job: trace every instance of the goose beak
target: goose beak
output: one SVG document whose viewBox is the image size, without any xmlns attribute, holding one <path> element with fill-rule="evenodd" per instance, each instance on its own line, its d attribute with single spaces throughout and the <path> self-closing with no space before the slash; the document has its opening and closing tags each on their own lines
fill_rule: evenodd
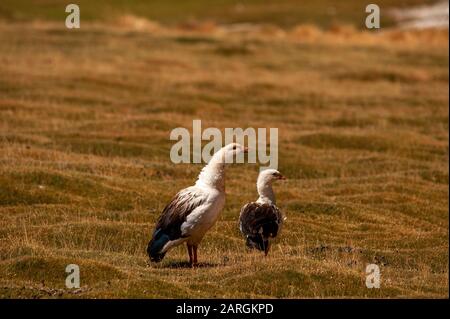
<svg viewBox="0 0 450 319">
<path fill-rule="evenodd" d="M 244 147 L 244 151 L 242 152 L 247 153 L 249 152 L 249 148 L 248 147 Z"/>
<path fill-rule="evenodd" d="M 280 180 L 287 180 L 287 178 L 285 176 L 281 175 L 279 177 Z"/>
</svg>

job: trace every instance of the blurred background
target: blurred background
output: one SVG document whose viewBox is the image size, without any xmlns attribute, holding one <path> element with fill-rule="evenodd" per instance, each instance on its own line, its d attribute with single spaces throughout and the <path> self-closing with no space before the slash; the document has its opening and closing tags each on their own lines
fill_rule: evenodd
<svg viewBox="0 0 450 319">
<path fill-rule="evenodd" d="M 83 21 L 113 21 L 120 16 L 128 14 L 135 15 L 169 25 L 175 25 L 192 22 L 208 22 L 220 24 L 241 23 L 257 23 L 272 24 L 282 27 L 292 27 L 298 24 L 312 24 L 325 28 L 338 24 L 344 24 L 351 25 L 359 29 L 363 28 L 366 15 L 365 8 L 370 2 L 359 0 L 350 0 L 342 1 L 322 0 L 318 1 L 310 0 L 266 0 L 217 0 L 213 1 L 205 0 L 111 0 L 100 0 L 96 1 L 80 0 L 75 2 L 81 7 Z M 398 25 L 399 21 L 404 19 L 422 21 L 427 20 L 430 26 L 434 24 L 448 24 L 448 0 L 379 0 L 375 2 L 382 9 L 381 20 L 383 28 Z M 70 2 L 58 0 L 3 0 L 0 4 L 0 18 L 10 20 L 53 20 L 57 21 L 61 19 L 61 10 Z"/>
</svg>

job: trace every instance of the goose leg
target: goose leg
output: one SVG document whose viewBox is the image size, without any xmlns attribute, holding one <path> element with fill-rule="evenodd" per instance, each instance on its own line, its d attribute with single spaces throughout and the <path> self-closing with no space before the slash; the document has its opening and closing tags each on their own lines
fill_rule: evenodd
<svg viewBox="0 0 450 319">
<path fill-rule="evenodd" d="M 187 244 L 187 248 L 189 257 L 189 263 L 192 267 L 193 263 L 193 246 L 189 244 Z"/>
<path fill-rule="evenodd" d="M 193 245 L 193 265 L 196 266 L 197 266 L 198 263 L 197 258 L 197 250 L 198 246 L 197 245 Z"/>
<path fill-rule="evenodd" d="M 268 240 L 265 242 L 265 248 L 264 246 L 265 250 L 264 248 L 265 256 L 269 255 L 268 254 L 270 249 L 270 243 Z"/>
</svg>

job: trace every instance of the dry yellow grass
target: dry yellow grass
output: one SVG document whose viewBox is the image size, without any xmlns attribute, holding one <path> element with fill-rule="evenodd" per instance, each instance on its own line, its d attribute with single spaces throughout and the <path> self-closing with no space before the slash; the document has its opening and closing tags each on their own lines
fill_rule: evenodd
<svg viewBox="0 0 450 319">
<path fill-rule="evenodd" d="M 267 27 L 250 32 L 228 32 L 210 25 L 202 30 L 166 29 L 153 23 L 136 23 L 128 16 L 120 27 L 84 24 L 81 30 L 71 31 L 49 23 L 0 24 L 0 251 L 0 296 L 5 297 L 192 297 L 290 297 L 448 297 L 448 32 L 384 33 L 375 35 L 344 28 L 325 32 L 308 26 L 284 30 Z M 161 264 L 148 266 L 145 251 L 155 220 L 174 192 L 194 182 L 201 165 L 173 165 L 169 158 L 169 132 L 177 126 L 190 127 L 193 119 L 202 119 L 204 127 L 279 127 L 280 171 L 290 179 L 276 186 L 279 205 L 288 217 L 284 231 L 268 258 L 246 250 L 236 224 L 241 205 L 255 198 L 256 165 L 232 165 L 227 176 L 227 203 L 221 219 L 205 238 L 198 253 L 204 266 L 194 270 L 182 266 L 187 257 L 184 246 L 171 251 Z M 65 266 L 70 263 L 80 264 L 82 289 L 75 292 L 65 288 Z M 380 264 L 382 276 L 381 290 L 365 288 L 365 268 L 368 263 Z"/>
</svg>

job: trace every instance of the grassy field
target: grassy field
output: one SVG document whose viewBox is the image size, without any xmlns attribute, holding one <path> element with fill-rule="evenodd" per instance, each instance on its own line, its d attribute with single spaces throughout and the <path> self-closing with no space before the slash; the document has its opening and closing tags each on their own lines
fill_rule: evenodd
<svg viewBox="0 0 450 319">
<path fill-rule="evenodd" d="M 0 22 L 0 297 L 34 298 L 163 297 L 173 298 L 260 297 L 302 298 L 307 297 L 448 297 L 448 166 L 449 156 L 448 113 L 448 31 L 362 33 L 343 27 L 324 32 L 310 26 L 287 30 L 264 28 L 243 34 L 214 26 L 192 30 L 147 25 L 130 16 L 123 23 L 114 24 L 84 23 L 80 30 L 66 30 L 60 22 Z M 165 204 L 180 189 L 193 183 L 202 165 L 194 164 L 175 165 L 169 159 L 171 129 L 180 126 L 190 128 L 194 119 L 201 119 L 204 127 L 279 127 L 280 171 L 290 179 L 275 186 L 279 205 L 288 218 L 282 235 L 267 258 L 246 249 L 236 224 L 241 206 L 256 197 L 257 164 L 232 164 L 227 175 L 227 202 L 221 218 L 204 239 L 199 250 L 200 268 L 186 268 L 187 255 L 184 246 L 171 251 L 160 265 L 148 265 L 145 249 L 155 222 Z M 65 266 L 71 263 L 80 264 L 82 289 L 65 289 Z M 381 266 L 381 289 L 366 289 L 365 266 L 372 262 Z"/>
</svg>

